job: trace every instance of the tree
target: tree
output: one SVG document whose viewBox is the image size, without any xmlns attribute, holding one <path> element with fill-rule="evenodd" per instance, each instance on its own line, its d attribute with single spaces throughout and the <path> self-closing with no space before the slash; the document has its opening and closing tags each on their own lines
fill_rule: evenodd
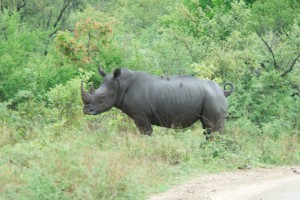
<svg viewBox="0 0 300 200">
<path fill-rule="evenodd" d="M 35 0 L 13 0 L 15 1 L 7 0 L 1 0 L 1 11 L 3 15 L 6 11 L 11 14 L 14 12 L 20 13 L 20 17 L 22 22 L 26 22 L 32 25 L 31 29 L 40 29 L 46 31 L 51 38 L 57 31 L 62 30 L 69 28 L 69 18 L 70 14 L 78 9 L 82 8 L 84 5 L 84 0 L 47 0 L 43 1 Z"/>
<path fill-rule="evenodd" d="M 255 25 L 260 21 L 253 21 L 256 17 L 249 6 L 243 2 L 234 1 L 230 6 L 230 9 L 223 7 L 220 12 L 220 7 L 210 8 L 209 14 L 199 6 L 196 13 L 187 6 L 178 5 L 175 13 L 162 17 L 161 23 L 164 28 L 168 30 L 168 35 L 174 35 L 173 41 L 177 42 L 177 47 L 189 49 L 188 54 L 181 54 L 185 59 L 188 55 L 198 55 L 189 66 L 186 62 L 185 65 L 193 68 L 197 76 L 213 79 L 219 82 L 232 81 L 237 87 L 233 97 L 229 99 L 230 110 L 231 117 L 246 117 L 251 120 L 254 124 L 261 126 L 264 124 L 273 122 L 275 118 L 282 122 L 286 121 L 292 128 L 296 124 L 292 116 L 298 116 L 299 92 L 299 44 L 300 34 L 298 20 L 281 31 L 282 35 L 275 31 L 263 32 L 259 32 L 259 36 L 254 30 Z M 189 38 L 188 46 L 183 47 L 178 44 L 182 43 Z M 189 44 L 197 45 L 198 48 L 191 48 Z"/>
<path fill-rule="evenodd" d="M 13 97 L 17 92 L 19 90 L 28 90 L 31 84 L 34 84 L 34 73 L 27 64 L 30 62 L 30 57 L 36 54 L 40 51 L 40 38 L 42 38 L 42 34 L 38 32 L 28 30 L 26 24 L 20 23 L 19 20 L 20 18 L 18 13 L 15 12 L 10 15 L 6 13 L 0 17 L 0 37 L 1 41 L 0 46 L 0 80 L 1 84 L 0 89 L 0 101 L 6 100 Z"/>
<path fill-rule="evenodd" d="M 67 31 L 59 32 L 55 40 L 57 50 L 66 58 L 77 66 L 89 70 L 95 71 L 99 65 L 103 65 L 106 69 L 118 66 L 122 61 L 122 55 L 121 51 L 118 47 L 113 41 L 113 33 L 109 23 L 101 23 L 91 19 L 90 17 L 85 20 L 81 20 L 76 23 L 73 33 Z"/>
<path fill-rule="evenodd" d="M 260 33 L 265 33 L 271 31 L 282 33 L 286 30 L 288 30 L 293 23 L 295 19 L 299 19 L 300 15 L 300 2 L 296 0 L 258 0 L 253 3 L 252 9 L 253 15 L 254 20 L 258 22 L 254 29 Z"/>
</svg>

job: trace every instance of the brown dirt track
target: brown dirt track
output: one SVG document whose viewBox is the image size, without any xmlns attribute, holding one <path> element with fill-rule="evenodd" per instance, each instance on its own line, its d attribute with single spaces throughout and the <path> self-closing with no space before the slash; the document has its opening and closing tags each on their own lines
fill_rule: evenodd
<svg viewBox="0 0 300 200">
<path fill-rule="evenodd" d="M 269 200 L 267 199 L 277 200 L 281 199 L 288 200 L 293 200 L 300 199 L 300 166 L 291 166 L 289 167 L 263 168 L 252 170 L 251 169 L 245 170 L 241 170 L 230 172 L 224 172 L 217 174 L 202 175 L 175 187 L 164 193 L 154 195 L 148 200 L 228 200 L 226 199 L 235 200 L 245 199 L 252 200 Z"/>
</svg>

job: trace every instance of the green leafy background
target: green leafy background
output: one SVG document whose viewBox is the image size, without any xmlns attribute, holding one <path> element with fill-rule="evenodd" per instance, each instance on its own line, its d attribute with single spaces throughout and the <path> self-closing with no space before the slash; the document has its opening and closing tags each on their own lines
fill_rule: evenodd
<svg viewBox="0 0 300 200">
<path fill-rule="evenodd" d="M 1 0 L 0 5 L 0 187 L 0 199 L 145 199 L 154 192 L 162 191 L 199 173 L 216 172 L 241 168 L 299 164 L 300 158 L 300 69 L 300 3 L 296 0 L 250 0 L 246 1 L 226 0 L 178 0 L 174 1 L 122 0 L 97 1 L 93 0 L 13 0 Z M 212 141 L 205 140 L 200 122 L 185 130 L 172 130 L 155 127 L 153 137 L 140 135 L 132 120 L 115 108 L 98 116 L 83 116 L 80 92 L 80 85 L 82 78 L 88 86 L 93 83 L 97 87 L 102 81 L 96 70 L 100 65 L 109 72 L 118 67 L 125 67 L 161 76 L 184 74 L 215 81 L 221 85 L 229 81 L 236 85 L 236 90 L 229 98 L 229 116 L 226 122 L 226 134 L 215 134 Z"/>
</svg>

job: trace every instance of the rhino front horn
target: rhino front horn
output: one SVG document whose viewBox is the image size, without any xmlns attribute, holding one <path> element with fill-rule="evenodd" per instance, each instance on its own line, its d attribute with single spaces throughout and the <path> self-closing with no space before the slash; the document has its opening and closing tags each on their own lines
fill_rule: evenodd
<svg viewBox="0 0 300 200">
<path fill-rule="evenodd" d="M 89 101 L 91 95 L 85 91 L 83 85 L 83 80 L 81 83 L 81 92 L 82 100 L 85 104 L 86 103 Z"/>
</svg>

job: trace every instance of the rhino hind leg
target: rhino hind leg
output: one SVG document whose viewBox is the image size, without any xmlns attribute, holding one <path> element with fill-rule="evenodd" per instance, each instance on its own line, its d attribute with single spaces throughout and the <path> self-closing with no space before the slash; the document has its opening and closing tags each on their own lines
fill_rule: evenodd
<svg viewBox="0 0 300 200">
<path fill-rule="evenodd" d="M 200 120 L 202 124 L 203 129 L 205 129 L 204 133 L 203 134 L 207 136 L 205 137 L 210 137 L 208 136 L 215 132 L 222 133 L 223 133 L 224 123 L 225 117 L 219 114 L 214 116 L 213 115 L 207 116 L 201 116 Z"/>
</svg>

